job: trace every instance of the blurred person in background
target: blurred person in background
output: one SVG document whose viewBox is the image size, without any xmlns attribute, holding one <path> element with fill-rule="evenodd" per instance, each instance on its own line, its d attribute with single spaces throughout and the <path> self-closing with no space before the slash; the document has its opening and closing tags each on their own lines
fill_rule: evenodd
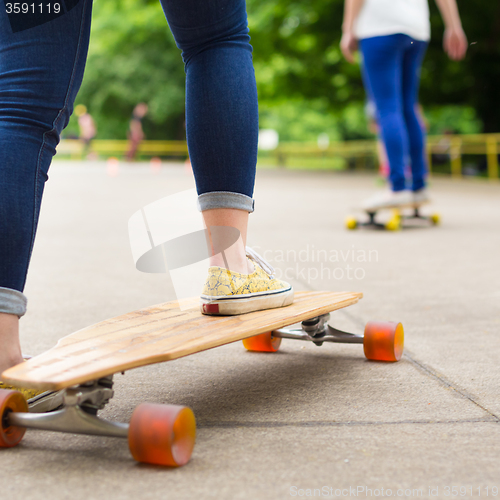
<svg viewBox="0 0 500 500">
<path fill-rule="evenodd" d="M 94 121 L 92 117 L 88 112 L 86 106 L 82 104 L 75 106 L 75 114 L 78 118 L 78 122 L 80 133 L 79 138 L 83 145 L 82 152 L 82 157 L 86 157 L 90 159 L 95 159 L 95 156 L 90 153 L 91 142 L 97 134 L 97 129 Z"/>
<path fill-rule="evenodd" d="M 132 115 L 129 125 L 128 137 L 129 141 L 129 148 L 126 156 L 128 161 L 132 161 L 135 159 L 140 143 L 144 140 L 145 136 L 142 125 L 142 121 L 148 112 L 148 104 L 141 102 L 135 106 Z"/>
<path fill-rule="evenodd" d="M 342 53 L 349 62 L 354 63 L 354 54 L 359 46 L 363 57 L 362 70 L 363 78 L 368 94 L 376 106 L 377 118 L 389 163 L 390 190 L 377 194 L 365 201 L 363 208 L 367 210 L 416 204 L 428 201 L 429 197 L 426 187 L 427 170 L 425 148 L 425 134 L 417 106 L 421 67 L 430 37 L 429 5 L 426 0 L 345 0 L 341 44 Z M 456 0 L 436 0 L 445 25 L 443 47 L 450 58 L 457 61 L 464 58 L 467 50 L 467 39 L 462 27 Z M 409 158 L 411 165 L 411 185 L 407 184 L 405 169 Z"/>
</svg>

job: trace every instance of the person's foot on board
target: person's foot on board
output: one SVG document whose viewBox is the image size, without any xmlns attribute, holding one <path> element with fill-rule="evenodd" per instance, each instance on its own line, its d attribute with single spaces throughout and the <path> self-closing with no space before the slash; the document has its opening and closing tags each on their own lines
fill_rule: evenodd
<svg viewBox="0 0 500 500">
<path fill-rule="evenodd" d="M 215 266 L 209 268 L 209 273 L 201 297 L 201 313 L 209 315 L 236 315 L 260 310 L 283 307 L 289 305 L 293 302 L 294 292 L 291 285 L 273 277 L 274 269 L 260 256 L 254 251 L 247 247 L 247 257 L 255 269 L 252 274 L 245 274 L 237 273 L 221 267 Z"/>
<path fill-rule="evenodd" d="M 407 190 L 397 191 L 388 190 L 377 194 L 368 199 L 362 204 L 362 208 L 368 212 L 386 208 L 396 208 L 415 204 L 414 200 L 413 193 Z"/>
<path fill-rule="evenodd" d="M 430 199 L 428 191 L 425 187 L 413 192 L 413 196 L 414 202 L 417 205 L 430 202 Z"/>
</svg>

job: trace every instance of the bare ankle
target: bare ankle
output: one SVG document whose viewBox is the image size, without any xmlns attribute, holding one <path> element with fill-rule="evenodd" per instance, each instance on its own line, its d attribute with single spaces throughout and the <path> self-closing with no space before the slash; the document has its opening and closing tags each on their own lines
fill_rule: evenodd
<svg viewBox="0 0 500 500">
<path fill-rule="evenodd" d="M 22 362 L 23 360 L 19 338 L 19 318 L 13 314 L 0 313 L 0 374 L 5 370 Z"/>
</svg>

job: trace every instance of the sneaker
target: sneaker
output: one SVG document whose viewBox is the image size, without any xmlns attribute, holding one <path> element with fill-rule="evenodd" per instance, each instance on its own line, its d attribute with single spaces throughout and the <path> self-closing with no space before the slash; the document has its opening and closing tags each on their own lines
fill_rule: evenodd
<svg viewBox="0 0 500 500">
<path fill-rule="evenodd" d="M 19 392 L 23 395 L 27 402 L 28 406 L 30 412 L 47 412 L 52 411 L 62 406 L 63 402 L 63 396 L 62 391 L 42 391 L 34 389 L 13 386 L 0 382 L 0 389 L 7 390 L 11 390 Z"/>
<path fill-rule="evenodd" d="M 415 205 L 419 205 L 430 202 L 430 199 L 428 191 L 425 187 L 413 192 L 413 197 Z"/>
<path fill-rule="evenodd" d="M 367 200 L 363 203 L 362 208 L 366 211 L 374 211 L 385 208 L 397 208 L 407 206 L 413 206 L 415 202 L 414 203 L 413 193 L 407 190 L 400 191 L 387 191 L 378 193 Z"/>
<path fill-rule="evenodd" d="M 241 274 L 216 266 L 210 267 L 208 277 L 201 296 L 201 313 L 209 315 L 236 315 L 254 311 L 287 306 L 293 302 L 294 292 L 291 285 L 273 277 L 274 269 L 259 255 L 247 246 L 247 257 L 254 266 L 254 272 L 250 274 Z"/>
</svg>

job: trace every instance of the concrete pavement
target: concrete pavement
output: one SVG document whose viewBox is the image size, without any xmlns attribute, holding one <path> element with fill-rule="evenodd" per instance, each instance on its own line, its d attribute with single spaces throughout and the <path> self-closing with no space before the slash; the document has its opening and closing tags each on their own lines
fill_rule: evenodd
<svg viewBox="0 0 500 500">
<path fill-rule="evenodd" d="M 436 202 L 426 210 L 440 212 L 443 225 L 396 232 L 346 231 L 342 221 L 358 203 L 376 189 L 372 176 L 342 173 L 263 170 L 258 172 L 255 213 L 251 217 L 249 243 L 267 256 L 296 289 L 363 291 L 361 303 L 332 315 L 331 325 L 360 332 L 368 319 L 401 320 L 406 332 L 404 359 L 396 364 L 366 362 L 360 346 L 326 345 L 320 348 L 286 340 L 276 355 L 248 353 L 237 343 L 168 363 L 138 369 L 116 377 L 116 396 L 101 416 L 127 422 L 134 407 L 144 401 L 191 405 L 198 420 L 198 439 L 191 463 L 175 471 L 134 463 L 123 440 L 29 431 L 17 448 L 0 450 L 3 499 L 71 498 L 274 499 L 314 496 L 324 498 L 451 498 L 454 485 L 461 498 L 491 497 L 500 487 L 500 363 L 500 273 L 498 253 L 500 246 L 500 184 L 433 179 L 431 189 Z M 155 174 L 148 166 L 121 166 L 117 177 L 107 176 L 105 164 L 55 162 L 50 173 L 26 292 L 30 309 L 22 324 L 23 351 L 35 355 L 53 346 L 59 338 L 98 321 L 175 298 L 172 285 L 165 275 L 141 274 L 135 270 L 128 243 L 127 220 L 136 210 L 159 198 L 194 186 L 192 178 L 181 165 L 167 166 Z"/>
</svg>

